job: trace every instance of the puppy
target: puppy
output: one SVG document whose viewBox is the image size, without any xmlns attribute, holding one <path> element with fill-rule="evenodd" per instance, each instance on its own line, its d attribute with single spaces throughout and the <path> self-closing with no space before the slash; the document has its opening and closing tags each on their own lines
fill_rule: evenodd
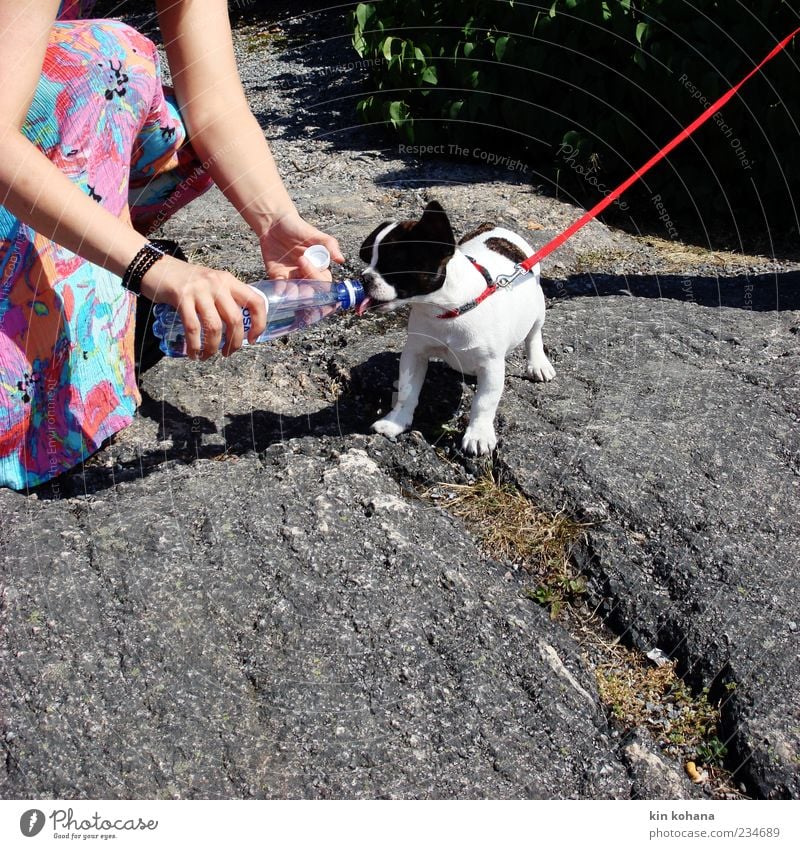
<svg viewBox="0 0 800 849">
<path fill-rule="evenodd" d="M 489 454 L 496 446 L 494 419 L 504 386 L 506 356 L 524 340 L 529 378 L 549 382 L 556 374 L 543 348 L 542 329 L 545 316 L 545 301 L 539 281 L 540 269 L 538 265 L 521 281 L 507 288 L 492 288 L 499 275 L 511 275 L 516 265 L 534 252 L 529 244 L 509 230 L 485 224 L 456 243 L 451 224 L 440 203 L 430 202 L 419 221 L 385 222 L 375 229 L 361 246 L 360 257 L 368 266 L 363 275 L 367 297 L 360 307 L 362 312 L 374 303 L 411 302 L 407 341 L 401 356 L 397 400 L 392 412 L 372 425 L 373 430 L 392 439 L 410 427 L 430 358 L 442 359 L 455 370 L 477 377 L 477 390 L 461 448 L 470 455 Z"/>
</svg>

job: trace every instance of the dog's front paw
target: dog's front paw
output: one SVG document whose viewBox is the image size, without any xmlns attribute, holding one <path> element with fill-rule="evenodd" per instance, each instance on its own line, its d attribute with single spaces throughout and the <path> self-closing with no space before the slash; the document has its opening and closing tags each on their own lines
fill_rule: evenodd
<svg viewBox="0 0 800 849">
<path fill-rule="evenodd" d="M 494 449 L 497 443 L 495 432 L 493 425 L 470 424 L 467 429 L 462 440 L 462 448 L 465 453 L 471 455 L 478 456 L 490 454 Z"/>
<path fill-rule="evenodd" d="M 376 432 L 390 439 L 394 440 L 407 429 L 407 426 L 395 421 L 388 417 L 376 421 L 372 424 L 371 429 Z"/>
<path fill-rule="evenodd" d="M 549 382 L 555 377 L 556 373 L 554 368 L 545 354 L 530 361 L 527 367 L 527 375 L 529 379 L 539 382 Z"/>
</svg>

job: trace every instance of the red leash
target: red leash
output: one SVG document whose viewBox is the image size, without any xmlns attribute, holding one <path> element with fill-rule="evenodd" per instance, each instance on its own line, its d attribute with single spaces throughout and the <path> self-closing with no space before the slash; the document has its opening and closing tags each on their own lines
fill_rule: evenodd
<svg viewBox="0 0 800 849">
<path fill-rule="evenodd" d="M 562 244 L 586 224 L 597 216 L 656 164 L 663 159 L 676 147 L 732 99 L 742 86 L 761 70 L 768 62 L 781 52 L 800 31 L 799 27 L 774 47 L 765 58 L 736 85 L 709 107 L 695 120 L 618 187 L 588 211 L 564 231 L 523 262 L 518 265 L 512 275 L 500 277 L 497 282 L 500 286 L 507 285 L 521 275 L 527 273 L 539 262 Z"/>
</svg>

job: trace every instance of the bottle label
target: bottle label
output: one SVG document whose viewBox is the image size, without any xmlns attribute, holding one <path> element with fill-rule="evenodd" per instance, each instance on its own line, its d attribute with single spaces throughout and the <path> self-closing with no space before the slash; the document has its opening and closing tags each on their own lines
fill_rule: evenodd
<svg viewBox="0 0 800 849">
<path fill-rule="evenodd" d="M 248 307 L 242 307 L 243 322 L 243 326 L 245 337 L 248 335 L 252 326 L 252 317 Z M 264 300 L 267 311 L 267 315 L 269 319 L 269 302 L 266 294 L 256 287 L 251 285 L 252 289 L 257 292 Z"/>
</svg>

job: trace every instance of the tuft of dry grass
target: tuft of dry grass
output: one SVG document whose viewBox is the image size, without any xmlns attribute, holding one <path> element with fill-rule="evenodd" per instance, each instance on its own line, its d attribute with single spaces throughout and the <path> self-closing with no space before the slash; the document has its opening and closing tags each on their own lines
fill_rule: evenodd
<svg viewBox="0 0 800 849">
<path fill-rule="evenodd" d="M 712 769 L 720 767 L 726 753 L 725 746 L 719 739 L 720 711 L 718 706 L 711 704 L 706 689 L 698 695 L 693 694 L 687 684 L 678 674 L 675 661 L 654 665 L 638 651 L 618 646 L 595 670 L 599 695 L 613 717 L 625 728 L 646 727 L 664 751 L 687 762 L 697 763 Z"/>
<path fill-rule="evenodd" d="M 439 484 L 436 488 L 447 493 L 446 509 L 465 520 L 480 537 L 487 553 L 494 558 L 516 563 L 543 579 L 550 573 L 562 573 L 575 545 L 583 537 L 584 527 L 561 512 L 553 516 L 539 509 L 523 494 L 511 485 L 497 483 L 489 474 L 469 485 Z"/>
<path fill-rule="evenodd" d="M 499 483 L 489 473 L 470 485 L 441 484 L 426 493 L 427 497 L 443 499 L 442 506 L 463 520 L 480 539 L 484 549 L 491 557 L 520 566 L 538 582 L 536 588 L 525 590 L 528 596 L 549 609 L 552 618 L 556 618 L 565 604 L 578 598 L 585 592 L 585 581 L 574 570 L 570 559 L 575 547 L 583 537 L 586 527 L 560 512 L 553 515 L 538 508 L 513 485 Z"/>
<path fill-rule="evenodd" d="M 560 512 L 554 516 L 540 509 L 514 486 L 499 483 L 489 474 L 469 485 L 438 483 L 421 494 L 465 521 L 469 529 L 479 537 L 484 551 L 493 558 L 517 565 L 533 578 L 535 587 L 523 590 L 528 597 L 548 608 L 553 619 L 563 612 L 567 627 L 582 647 L 595 673 L 599 696 L 611 717 L 625 729 L 645 728 L 662 750 L 696 772 L 696 779 L 707 785 L 706 793 L 715 798 L 742 798 L 722 764 L 726 751 L 719 737 L 720 710 L 709 702 L 707 690 L 695 695 L 678 674 L 675 661 L 655 664 L 641 652 L 625 647 L 598 619 L 597 612 L 588 610 L 582 597 L 586 590 L 584 578 L 577 574 L 571 560 L 575 548 L 584 537 L 587 527 Z"/>
</svg>

